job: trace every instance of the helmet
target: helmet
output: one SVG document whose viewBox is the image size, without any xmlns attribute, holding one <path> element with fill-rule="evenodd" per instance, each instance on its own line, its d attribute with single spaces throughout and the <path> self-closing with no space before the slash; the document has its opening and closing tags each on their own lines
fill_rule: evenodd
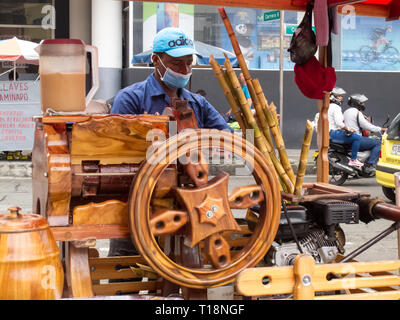
<svg viewBox="0 0 400 320">
<path fill-rule="evenodd" d="M 341 105 L 342 101 L 343 100 L 338 98 L 342 96 L 347 93 L 346 92 L 345 90 L 339 87 L 334 87 L 331 92 L 330 95 L 330 101 L 336 104 Z"/>
<path fill-rule="evenodd" d="M 361 111 L 364 111 L 365 109 L 365 103 L 368 99 L 365 95 L 361 94 L 352 94 L 348 99 L 348 104 L 350 107 L 354 107 Z"/>
<path fill-rule="evenodd" d="M 240 35 L 245 35 L 247 33 L 248 29 L 246 24 L 242 23 L 237 25 L 236 25 L 235 29 L 237 33 L 242 34 Z"/>
</svg>

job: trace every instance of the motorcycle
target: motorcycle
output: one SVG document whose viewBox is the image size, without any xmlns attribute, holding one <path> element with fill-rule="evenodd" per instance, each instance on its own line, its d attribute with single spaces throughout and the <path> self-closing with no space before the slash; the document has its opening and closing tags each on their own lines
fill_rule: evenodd
<svg viewBox="0 0 400 320">
<path fill-rule="evenodd" d="M 346 180 L 350 179 L 367 178 L 371 178 L 375 177 L 375 171 L 371 172 L 366 170 L 365 166 L 350 166 L 349 161 L 351 157 L 351 144 L 341 144 L 330 141 L 328 150 L 329 168 L 329 172 L 330 178 L 329 183 L 335 185 L 343 185 Z M 370 150 L 365 151 L 359 151 L 357 154 L 357 159 L 362 163 L 366 163 L 370 155 Z M 381 140 L 382 135 L 379 131 L 368 135 L 369 138 Z M 316 165 L 319 153 L 319 152 L 315 150 L 313 157 Z M 387 115 L 387 119 L 381 127 L 386 128 L 391 118 Z"/>
</svg>

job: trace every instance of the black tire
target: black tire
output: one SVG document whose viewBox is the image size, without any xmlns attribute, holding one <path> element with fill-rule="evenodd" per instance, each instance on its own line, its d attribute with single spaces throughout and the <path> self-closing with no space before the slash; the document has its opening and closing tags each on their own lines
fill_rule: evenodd
<svg viewBox="0 0 400 320">
<path fill-rule="evenodd" d="M 348 173 L 335 169 L 331 168 L 331 165 L 329 171 L 330 177 L 329 183 L 335 185 L 339 186 L 344 184 L 344 183 L 348 178 Z"/>
<path fill-rule="evenodd" d="M 382 190 L 384 194 L 387 198 L 393 202 L 395 202 L 396 199 L 395 194 L 395 190 L 394 188 L 390 188 L 388 187 L 382 186 Z"/>
<path fill-rule="evenodd" d="M 346 157 L 342 155 L 335 152 L 333 152 L 328 154 L 329 160 L 329 176 L 330 174 L 329 183 L 331 184 L 339 186 L 344 184 L 344 183 L 348 178 L 348 173 L 345 172 L 339 169 L 333 167 L 331 162 L 342 162 L 346 161 Z"/>
<path fill-rule="evenodd" d="M 348 174 L 344 172 L 333 168 L 331 164 L 329 164 L 329 177 L 330 175 L 329 182 L 330 184 L 337 185 L 339 186 L 344 184 L 344 183 L 348 178 Z M 316 168 L 317 166 L 317 162 L 318 156 L 314 158 L 315 164 Z M 330 157 L 333 155 L 329 155 Z"/>
</svg>

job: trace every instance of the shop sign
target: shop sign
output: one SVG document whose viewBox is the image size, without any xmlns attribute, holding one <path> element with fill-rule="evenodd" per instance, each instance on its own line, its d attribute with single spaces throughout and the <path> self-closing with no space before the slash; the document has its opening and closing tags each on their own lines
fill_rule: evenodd
<svg viewBox="0 0 400 320">
<path fill-rule="evenodd" d="M 280 12 L 281 11 L 278 10 L 274 11 L 264 12 L 264 21 L 279 20 L 280 18 Z"/>
<path fill-rule="evenodd" d="M 295 30 L 297 29 L 298 25 L 294 24 L 286 24 L 285 27 L 285 34 L 288 35 L 293 35 Z M 315 27 L 313 26 L 312 28 L 315 33 Z"/>
<path fill-rule="evenodd" d="M 28 150 L 32 150 L 34 137 L 34 127 L 33 116 L 41 116 L 40 97 L 40 81 L 0 81 L 0 151 Z"/>
</svg>

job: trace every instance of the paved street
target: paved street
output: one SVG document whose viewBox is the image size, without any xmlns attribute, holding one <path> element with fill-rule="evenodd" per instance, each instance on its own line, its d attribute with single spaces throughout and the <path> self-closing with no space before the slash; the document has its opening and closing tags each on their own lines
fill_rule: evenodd
<svg viewBox="0 0 400 320">
<path fill-rule="evenodd" d="M 5 213 L 10 206 L 18 206 L 22 208 L 22 212 L 30 212 L 32 208 L 31 178 L 0 178 L 0 212 Z M 356 248 L 370 239 L 391 225 L 390 221 L 380 219 L 368 224 L 361 223 L 356 225 L 341 225 L 346 235 L 346 254 L 350 253 Z M 397 233 L 395 232 L 384 239 L 356 258 L 363 261 L 382 259 L 397 259 Z M 374 179 L 361 179 L 346 182 L 344 186 L 353 188 L 357 190 L 370 192 L 372 197 L 376 197 L 385 199 L 381 190 L 380 186 L 378 186 Z M 245 177 L 230 177 L 229 190 L 238 185 L 249 185 L 255 183 L 253 178 Z M 106 255 L 108 250 L 107 247 L 108 241 L 98 241 L 98 245 L 101 255 Z M 317 178 L 313 175 L 307 175 L 304 182 L 314 182 Z"/>
</svg>

